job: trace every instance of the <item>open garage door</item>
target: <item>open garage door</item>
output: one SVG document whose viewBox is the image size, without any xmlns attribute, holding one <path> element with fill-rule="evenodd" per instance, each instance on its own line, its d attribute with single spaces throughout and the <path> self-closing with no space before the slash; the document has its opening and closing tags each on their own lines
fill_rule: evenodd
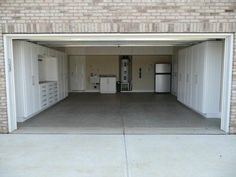
<svg viewBox="0 0 236 177">
<path fill-rule="evenodd" d="M 117 134 L 121 133 L 136 134 L 182 133 L 189 134 L 217 134 L 228 132 L 229 126 L 229 118 L 232 65 L 232 36 L 228 34 L 192 34 L 187 34 L 50 34 L 17 34 L 5 35 L 5 45 L 7 76 L 9 130 L 13 131 L 19 128 L 15 133 L 84 133 Z"/>
</svg>

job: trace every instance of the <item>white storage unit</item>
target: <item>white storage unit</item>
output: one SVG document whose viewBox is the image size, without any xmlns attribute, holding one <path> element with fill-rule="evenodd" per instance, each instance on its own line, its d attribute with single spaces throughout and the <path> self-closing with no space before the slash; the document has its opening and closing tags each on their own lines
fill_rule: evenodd
<svg viewBox="0 0 236 177">
<path fill-rule="evenodd" d="M 33 116 L 48 107 L 63 99 L 68 96 L 68 82 L 67 75 L 68 77 L 67 66 L 67 58 L 65 53 L 61 52 L 28 42 L 19 40 L 13 42 L 14 60 L 15 75 L 16 97 L 16 107 L 17 121 L 22 122 Z"/>
<path fill-rule="evenodd" d="M 100 79 L 100 93 L 116 93 L 116 77 L 114 76 L 101 76 Z"/>
<path fill-rule="evenodd" d="M 86 57 L 84 56 L 70 56 L 69 60 L 70 70 L 70 91 L 84 91 L 86 88 Z"/>
<path fill-rule="evenodd" d="M 41 109 L 44 109 L 48 107 L 48 93 L 47 89 L 48 91 L 47 87 L 47 83 L 41 83 L 40 86 L 40 105 Z"/>
<path fill-rule="evenodd" d="M 38 63 L 37 58 L 34 52 L 35 52 L 35 45 L 27 42 L 21 41 L 17 41 L 13 43 L 14 57 L 15 76 L 16 96 L 17 97 L 16 102 L 16 106 L 17 118 L 19 122 L 25 121 L 28 118 L 36 112 L 39 108 L 38 99 L 39 99 L 38 92 L 39 87 L 38 86 Z"/>
<path fill-rule="evenodd" d="M 185 86 L 185 62 L 186 58 L 185 56 L 186 54 L 185 50 L 187 49 L 183 49 L 179 51 L 178 62 L 178 92 L 177 97 L 178 101 L 182 102 L 183 104 L 184 102 Z"/>
<path fill-rule="evenodd" d="M 223 43 L 220 41 L 207 41 L 194 46 L 179 50 L 178 65 L 178 78 L 179 76 L 178 85 L 178 100 L 184 104 L 198 112 L 208 118 L 220 118 L 220 114 L 221 90 L 222 66 L 223 56 Z"/>
<path fill-rule="evenodd" d="M 47 86 L 49 87 L 47 87 L 48 89 L 48 104 L 49 106 L 52 105 L 57 102 L 58 98 L 58 94 L 57 83 L 55 82 L 49 82 Z"/>
<path fill-rule="evenodd" d="M 176 96 L 177 96 L 178 86 L 178 58 L 175 54 L 175 56 L 172 56 L 172 65 L 171 70 L 172 68 L 171 77 L 171 93 Z"/>
</svg>

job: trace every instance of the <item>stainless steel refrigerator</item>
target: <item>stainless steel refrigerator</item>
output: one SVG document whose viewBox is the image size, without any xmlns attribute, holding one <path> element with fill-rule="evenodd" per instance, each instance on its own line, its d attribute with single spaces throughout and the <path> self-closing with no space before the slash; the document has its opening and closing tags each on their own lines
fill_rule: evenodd
<svg viewBox="0 0 236 177">
<path fill-rule="evenodd" d="M 171 84 L 171 64 L 155 64 L 155 92 L 158 93 L 168 93 L 170 92 Z"/>
</svg>

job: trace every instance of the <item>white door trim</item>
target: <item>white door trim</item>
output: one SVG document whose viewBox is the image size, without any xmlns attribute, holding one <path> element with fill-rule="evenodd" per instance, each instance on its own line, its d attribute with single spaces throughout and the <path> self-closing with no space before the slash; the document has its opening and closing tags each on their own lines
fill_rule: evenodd
<svg viewBox="0 0 236 177">
<path fill-rule="evenodd" d="M 232 77 L 233 59 L 233 33 L 225 38 L 224 58 L 223 77 L 222 91 L 221 112 L 221 129 L 225 131 L 227 133 L 229 133 L 230 117 L 231 96 L 232 82 Z"/>
<path fill-rule="evenodd" d="M 6 36 L 5 35 L 3 39 L 4 41 L 4 49 L 5 67 L 6 86 L 7 105 L 8 126 L 8 131 L 11 132 L 17 129 L 16 110 L 16 103 L 15 88 L 15 84 L 14 67 L 13 52 L 12 39 Z"/>
<path fill-rule="evenodd" d="M 229 132 L 230 112 L 231 94 L 232 80 L 233 46 L 233 33 L 106 33 L 108 34 L 100 33 L 88 33 L 84 34 L 4 34 L 4 49 L 6 85 L 7 95 L 7 104 L 8 124 L 9 133 L 18 128 L 17 127 L 16 118 L 15 95 L 14 74 L 13 62 L 12 41 L 14 39 L 30 39 L 28 38 L 36 39 L 40 39 L 44 38 L 54 40 L 66 40 L 76 38 L 76 40 L 95 41 L 106 41 L 104 40 L 113 41 L 115 40 L 120 41 L 133 41 L 138 40 L 149 41 L 174 39 L 179 40 L 183 37 L 187 38 L 189 37 L 193 37 L 197 39 L 201 39 L 201 37 L 208 37 L 212 39 L 215 38 L 225 39 L 225 45 L 224 66 L 223 82 L 222 95 L 222 108 L 221 125 L 221 129 L 227 133 Z M 11 68 L 11 71 L 8 69 Z"/>
</svg>

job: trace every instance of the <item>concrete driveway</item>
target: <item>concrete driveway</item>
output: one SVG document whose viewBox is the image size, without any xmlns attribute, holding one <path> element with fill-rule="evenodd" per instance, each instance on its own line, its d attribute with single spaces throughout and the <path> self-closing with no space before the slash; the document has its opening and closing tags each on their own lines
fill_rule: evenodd
<svg viewBox="0 0 236 177">
<path fill-rule="evenodd" d="M 124 135 L 89 135 L 29 134 L 12 134 L 8 135 L 0 135 L 0 176 L 3 177 L 160 177 L 236 177 L 236 172 L 235 168 L 236 162 L 236 136 L 222 135 Z"/>
</svg>

